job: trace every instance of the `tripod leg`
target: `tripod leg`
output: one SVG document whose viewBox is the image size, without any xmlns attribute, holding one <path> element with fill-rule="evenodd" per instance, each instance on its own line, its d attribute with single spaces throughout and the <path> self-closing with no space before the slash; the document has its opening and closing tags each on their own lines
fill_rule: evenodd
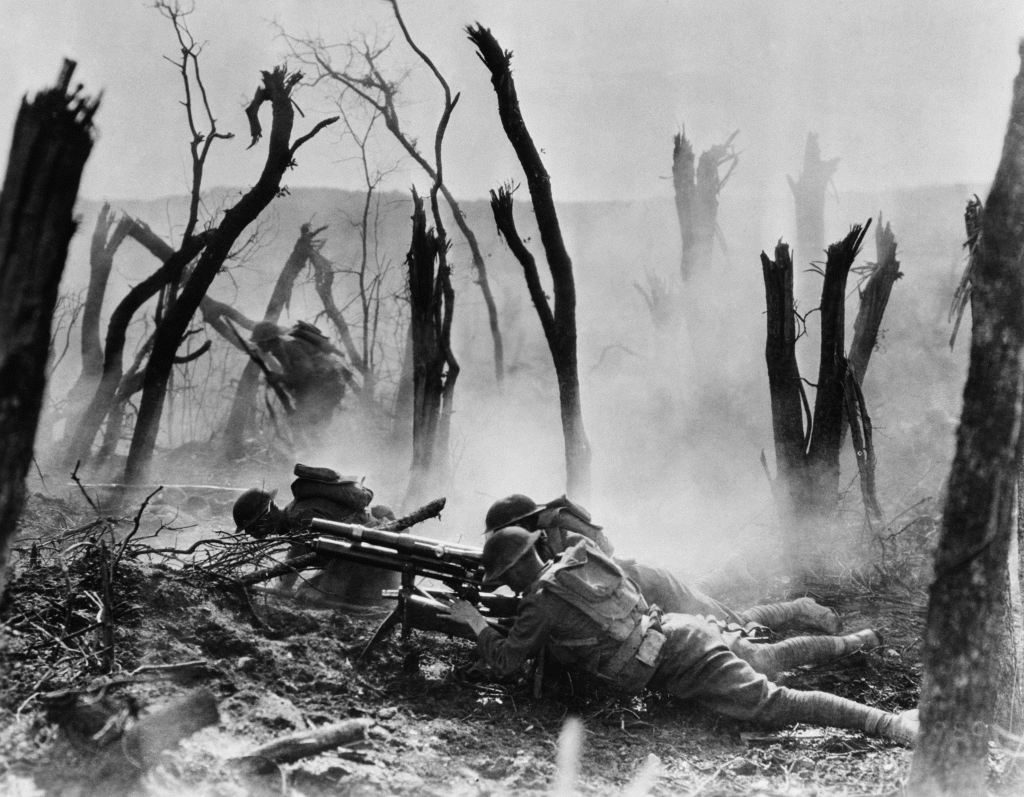
<svg viewBox="0 0 1024 797">
<path fill-rule="evenodd" d="M 405 606 L 399 605 L 384 619 L 360 654 L 355 662 L 356 666 L 361 666 L 368 658 L 374 647 L 387 637 L 391 631 L 402 619 L 402 614 Z"/>
</svg>

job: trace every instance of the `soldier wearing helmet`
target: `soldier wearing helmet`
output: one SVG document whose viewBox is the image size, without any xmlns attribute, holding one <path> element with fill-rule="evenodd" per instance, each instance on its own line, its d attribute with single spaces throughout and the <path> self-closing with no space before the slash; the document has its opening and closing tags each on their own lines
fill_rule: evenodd
<svg viewBox="0 0 1024 797">
<path fill-rule="evenodd" d="M 329 423 L 344 397 L 348 372 L 344 365 L 341 354 L 318 328 L 311 324 L 301 321 L 287 331 L 270 322 L 256 323 L 250 337 L 257 348 L 271 359 L 270 365 L 279 383 L 293 399 L 295 412 L 291 419 L 297 431 L 309 434 Z"/>
<path fill-rule="evenodd" d="M 736 611 L 682 581 L 666 570 L 625 558 L 615 558 L 615 562 L 638 585 L 649 603 L 658 605 L 664 612 L 709 616 L 727 624 L 735 624 L 744 628 L 759 626 L 774 630 L 796 623 L 831 634 L 841 631 L 841 622 L 835 612 L 808 597 Z M 514 525 L 539 533 L 536 544 L 539 557 L 544 562 L 552 560 L 584 537 L 608 556 L 613 556 L 613 547 L 600 526 L 595 525 L 587 511 L 564 496 L 541 506 L 524 494 L 513 494 L 494 503 L 488 511 L 485 520 L 485 537 L 489 537 L 497 530 Z"/>
<path fill-rule="evenodd" d="M 296 478 L 291 485 L 293 499 L 285 508 L 278 507 L 274 500 L 277 490 L 248 489 L 236 501 L 232 511 L 237 531 L 259 539 L 269 536 L 287 537 L 308 529 L 310 519 L 317 518 L 372 527 L 395 517 L 390 509 L 380 504 L 370 508 L 374 493 L 356 478 L 343 476 L 328 468 L 318 468 L 297 464 L 294 470 Z M 382 602 L 381 590 L 397 587 L 399 576 L 383 570 L 334 559 L 320 573 L 305 579 L 298 596 L 311 602 L 341 603 L 359 605 L 377 605 Z M 286 558 L 290 559 L 313 551 L 306 543 L 296 542 L 289 548 Z M 281 578 L 282 588 L 291 589 L 299 578 L 298 572 Z"/>
<path fill-rule="evenodd" d="M 792 690 L 775 685 L 765 673 L 788 667 L 798 649 L 791 639 L 776 645 L 753 645 L 737 637 L 727 637 L 707 618 L 678 614 L 662 614 L 657 607 L 649 605 L 638 587 L 610 557 L 582 538 L 555 560 L 543 563 L 535 547 L 541 533 L 513 526 L 494 531 L 484 546 L 485 583 L 502 584 L 523 595 L 514 624 L 505 636 L 493 628 L 468 600 L 455 600 L 446 610 L 453 619 L 464 623 L 474 632 L 482 659 L 500 676 L 511 675 L 543 650 L 566 667 L 584 670 L 614 690 L 633 695 L 648 687 L 685 699 L 691 699 L 720 714 L 773 727 L 805 723 L 853 729 L 912 745 L 918 730 L 916 711 L 897 715 L 822 692 Z M 806 638 L 815 643 L 828 642 L 833 658 L 879 641 L 876 633 L 870 630 L 842 637 Z"/>
</svg>

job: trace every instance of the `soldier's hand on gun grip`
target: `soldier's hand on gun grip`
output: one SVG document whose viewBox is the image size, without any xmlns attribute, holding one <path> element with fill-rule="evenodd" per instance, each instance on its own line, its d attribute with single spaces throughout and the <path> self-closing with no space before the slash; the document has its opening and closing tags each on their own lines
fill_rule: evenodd
<svg viewBox="0 0 1024 797">
<path fill-rule="evenodd" d="M 451 617 L 470 626 L 475 633 L 479 633 L 480 630 L 487 626 L 487 622 L 474 605 L 463 599 L 456 599 L 449 606 L 449 612 Z"/>
</svg>

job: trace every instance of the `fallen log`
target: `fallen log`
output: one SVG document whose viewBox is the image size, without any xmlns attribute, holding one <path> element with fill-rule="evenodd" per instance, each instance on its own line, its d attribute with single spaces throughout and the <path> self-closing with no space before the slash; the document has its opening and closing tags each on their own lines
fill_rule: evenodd
<svg viewBox="0 0 1024 797">
<path fill-rule="evenodd" d="M 248 755 L 233 761 L 251 770 L 259 770 L 269 762 L 277 765 L 290 763 L 358 741 L 365 740 L 368 730 L 375 722 L 370 718 L 358 718 L 340 722 L 313 730 L 302 731 L 277 739 L 258 748 Z"/>
</svg>

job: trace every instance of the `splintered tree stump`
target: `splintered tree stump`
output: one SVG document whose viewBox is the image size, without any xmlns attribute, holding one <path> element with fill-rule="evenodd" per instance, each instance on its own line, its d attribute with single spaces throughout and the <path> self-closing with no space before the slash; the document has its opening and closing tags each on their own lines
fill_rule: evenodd
<svg viewBox="0 0 1024 797">
<path fill-rule="evenodd" d="M 67 60 L 57 86 L 40 92 L 32 101 L 23 100 L 14 128 L 8 166 L 0 197 L 0 440 L 4 441 L 0 449 L 0 594 L 4 587 L 10 549 L 25 497 L 24 480 L 32 460 L 34 441 L 45 388 L 51 324 L 69 243 L 77 227 L 73 214 L 81 173 L 93 146 L 92 119 L 99 102 L 68 90 L 75 63 Z"/>
</svg>

